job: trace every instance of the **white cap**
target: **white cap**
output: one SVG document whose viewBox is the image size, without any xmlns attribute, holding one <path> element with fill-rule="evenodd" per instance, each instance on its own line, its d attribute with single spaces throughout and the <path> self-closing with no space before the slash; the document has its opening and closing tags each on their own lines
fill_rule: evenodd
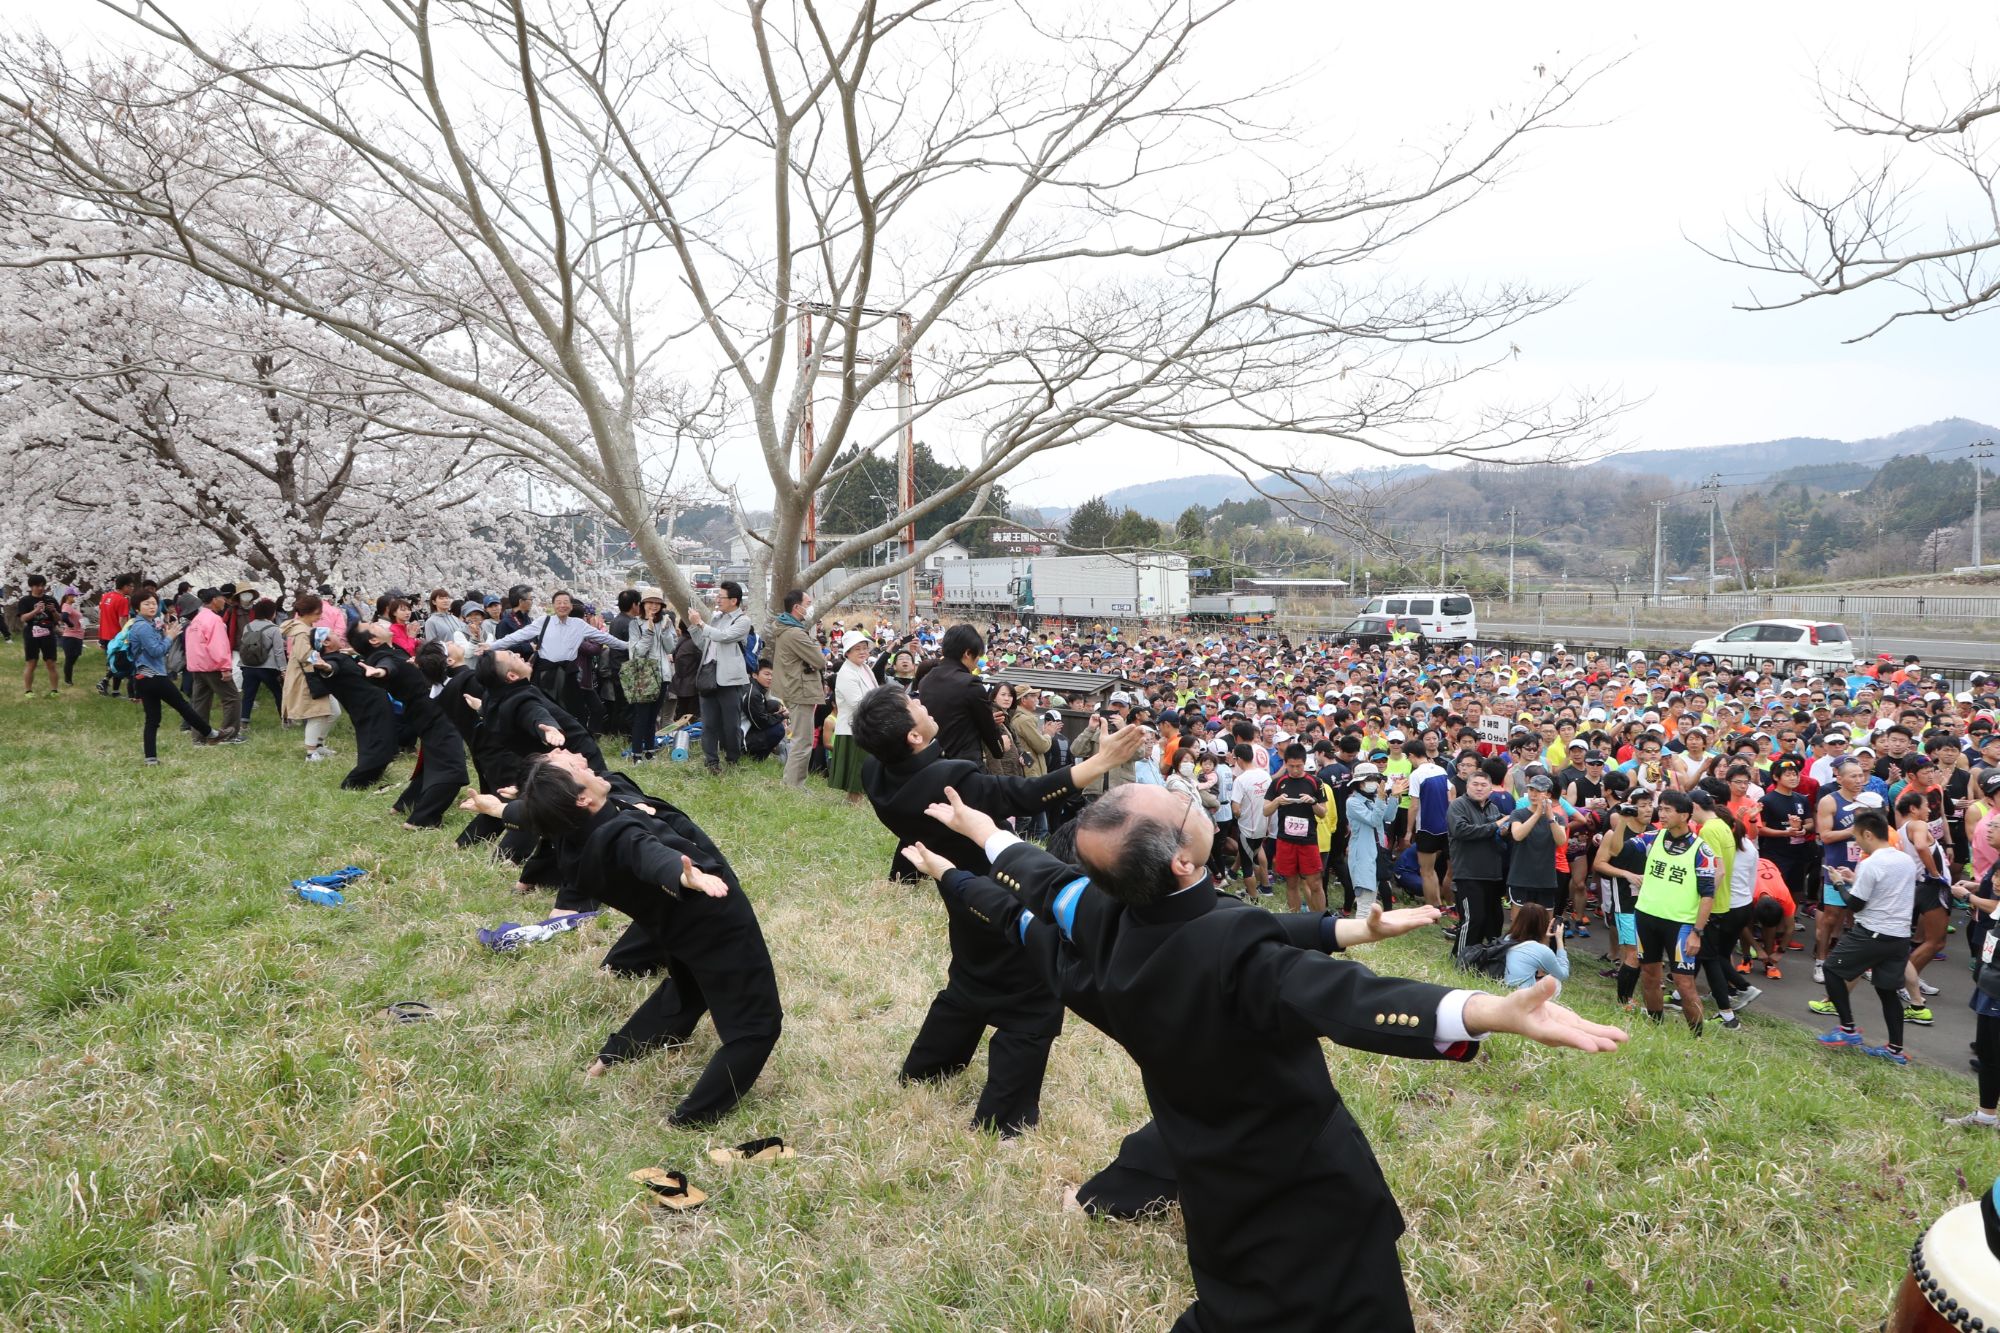
<svg viewBox="0 0 2000 1333">
<path fill-rule="evenodd" d="M 1373 762 L 1363 762 L 1355 766 L 1352 777 L 1357 780 L 1367 777 L 1380 777 L 1380 769 Z"/>
<path fill-rule="evenodd" d="M 874 642 L 868 634 L 860 630 L 850 630 L 842 638 L 842 651 L 843 655 L 851 652 L 858 647 L 874 648 Z"/>
</svg>

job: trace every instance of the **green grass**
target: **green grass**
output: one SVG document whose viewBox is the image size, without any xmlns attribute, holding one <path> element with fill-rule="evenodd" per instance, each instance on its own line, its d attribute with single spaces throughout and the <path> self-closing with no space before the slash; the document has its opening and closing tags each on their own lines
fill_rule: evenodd
<svg viewBox="0 0 2000 1333">
<path fill-rule="evenodd" d="M 880 881 L 890 845 L 869 816 L 824 793 L 788 794 L 759 769 L 713 785 L 665 764 L 643 775 L 715 833 L 759 906 L 788 1010 L 785 1036 L 752 1098 L 712 1133 L 669 1131 L 662 1122 L 715 1040 L 586 1082 L 580 1071 L 645 990 L 594 970 L 615 931 L 604 925 L 504 958 L 475 944 L 478 926 L 538 916 L 546 901 L 514 898 L 509 873 L 435 835 L 402 833 L 382 797 L 338 791 L 342 764 L 306 766 L 270 717 L 248 747 L 196 752 L 169 729 L 158 769 L 139 766 L 138 708 L 82 694 L 28 703 L 0 692 L 0 1125 L 0 1324 L 17 1329 L 629 1329 L 1154 1330 L 1192 1298 L 1176 1221 L 1101 1225 L 1059 1212 L 1060 1191 L 1096 1169 L 1146 1113 L 1136 1073 L 1118 1050 L 1074 1021 L 1054 1049 L 1040 1131 L 1011 1147 L 965 1128 L 979 1070 L 942 1089 L 901 1089 L 892 1075 L 944 967 L 942 915 L 933 894 Z M 1411 1226 L 1402 1248 L 1422 1326 L 1438 1329 L 1866 1329 L 1880 1324 L 1916 1230 L 2000 1170 L 2000 1137 L 1948 1133 L 1935 1118 L 1967 1106 L 1965 1079 L 1823 1055 L 1798 1027 L 1752 1015 L 1739 1037 L 1692 1044 L 1678 1024 L 1641 1031 L 1618 1056 L 1591 1059 L 1498 1043 L 1475 1065 L 1404 1064 L 1329 1050 L 1337 1081 L 1376 1145 Z M 637 1206 L 627 1170 L 678 1165 L 714 1196 L 701 1213 L 658 1219 Z M 284 892 L 289 878 L 352 863 L 370 867 L 346 911 L 304 906 Z M 729 1173 L 706 1162 L 705 1148 L 772 1132 L 800 1148 L 797 1162 Z M 1377 967 L 1450 981 L 1434 936 L 1372 950 Z M 402 997 L 429 1000 L 441 1021 L 395 1027 L 379 1008 Z M 1614 1016 L 1594 976 L 1570 993 L 1595 1018 Z"/>
</svg>

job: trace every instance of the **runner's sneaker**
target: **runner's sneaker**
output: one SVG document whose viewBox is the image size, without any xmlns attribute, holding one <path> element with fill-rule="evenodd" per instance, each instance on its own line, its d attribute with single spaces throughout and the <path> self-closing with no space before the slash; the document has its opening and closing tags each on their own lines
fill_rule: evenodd
<svg viewBox="0 0 2000 1333">
<path fill-rule="evenodd" d="M 1906 1005 L 1904 1009 L 1904 1019 L 1906 1023 L 1922 1026 L 1929 1026 L 1934 1024 L 1934 1013 L 1929 1007 L 1915 1007 Z"/>
<path fill-rule="evenodd" d="M 1774 960 L 1766 964 L 1764 971 L 1767 978 L 1775 980 L 1782 979 L 1782 973 L 1780 967 Z"/>
<path fill-rule="evenodd" d="M 1940 988 L 1920 979 L 1919 980 L 1919 987 L 1921 994 L 1927 997 L 1936 995 L 1940 993 Z"/>
<path fill-rule="evenodd" d="M 1943 1125 L 1961 1128 L 1982 1128 L 1991 1129 L 2000 1128 L 2000 1116 L 1988 1116 L 1978 1110 L 1963 1116 L 1944 1118 Z"/>
<path fill-rule="evenodd" d="M 1735 966 L 1735 970 L 1738 974 L 1747 975 L 1751 974 L 1752 966 L 1750 961 L 1746 958 L 1738 961 Z"/>
<path fill-rule="evenodd" d="M 1808 1008 L 1815 1013 L 1825 1015 L 1837 1014 L 1838 1010 L 1832 1001 L 1827 999 L 1816 999 L 1808 1002 Z"/>
<path fill-rule="evenodd" d="M 1722 1029 L 1728 1031 L 1738 1031 L 1742 1026 L 1740 1020 L 1733 1011 L 1726 1011 L 1716 1016 L 1716 1020 Z"/>
<path fill-rule="evenodd" d="M 1886 1060 L 1897 1065 L 1908 1065 L 1910 1061 L 1905 1053 L 1899 1050 L 1885 1046 L 1878 1047 L 1862 1045 L 1860 1049 L 1862 1055 Z"/>
<path fill-rule="evenodd" d="M 1862 1048 L 1862 1034 L 1857 1030 L 1847 1030 L 1837 1027 L 1819 1035 L 1816 1039 L 1819 1044 L 1830 1047 L 1843 1047 Z"/>
<path fill-rule="evenodd" d="M 1813 982 L 1817 985 L 1825 985 L 1824 965 L 1822 961 L 1815 960 L 1813 967 Z"/>
<path fill-rule="evenodd" d="M 1762 989 L 1752 985 L 1732 996 L 1732 1007 L 1740 1009 L 1752 1003 L 1763 995 Z"/>
</svg>

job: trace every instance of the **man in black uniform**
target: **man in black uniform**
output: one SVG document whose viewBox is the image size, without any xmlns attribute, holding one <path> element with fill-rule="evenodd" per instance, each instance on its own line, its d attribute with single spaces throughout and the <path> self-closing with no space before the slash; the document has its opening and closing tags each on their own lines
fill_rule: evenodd
<svg viewBox="0 0 2000 1333">
<path fill-rule="evenodd" d="M 987 1027 L 995 1029 L 988 1050 L 988 1076 L 974 1113 L 974 1124 L 1010 1135 L 1038 1123 L 1040 1089 L 1050 1048 L 1062 1025 L 1062 1004 L 1020 950 L 997 936 L 948 894 L 945 899 L 951 956 L 945 987 L 936 995 L 900 1072 L 905 1082 L 948 1078 L 968 1066 Z M 966 802 L 997 818 L 1032 815 L 1066 801 L 1120 763 L 1131 762 L 1145 738 L 1140 727 L 1126 728 L 1106 739 L 1096 754 L 1072 767 L 1031 779 L 988 775 L 976 761 L 947 759 L 936 744 L 937 726 L 923 703 L 896 685 L 884 685 L 865 694 L 853 721 L 853 738 L 870 756 L 863 768 L 863 785 L 878 818 L 899 840 L 899 850 L 921 840 L 959 864 L 983 873 L 986 867 L 980 848 L 935 822 L 926 812 L 952 786 Z M 900 862 L 893 872 L 899 878 L 913 877 Z"/>
<path fill-rule="evenodd" d="M 576 882 L 592 895 L 630 916 L 657 946 L 670 971 L 657 989 L 606 1043 L 588 1076 L 601 1076 L 611 1064 L 686 1042 L 704 1013 L 711 1013 L 722 1044 L 668 1120 L 684 1126 L 712 1121 L 732 1109 L 758 1078 L 781 1032 L 782 1011 L 774 970 L 757 918 L 730 866 L 710 840 L 680 811 L 614 792 L 614 782 L 593 771 L 582 755 L 560 751 L 530 764 L 518 803 L 519 814 L 546 839 L 568 848 Z"/>
<path fill-rule="evenodd" d="M 1366 1141 L 1333 1086 L 1319 1040 L 1406 1058 L 1469 1060 L 1480 1036 L 1510 1031 L 1551 1046 L 1612 1051 L 1626 1034 L 1585 1020 L 1553 1002 L 1552 978 L 1504 997 L 1376 976 L 1359 964 L 1298 946 L 1272 914 L 1225 907 L 1204 870 L 1213 829 L 1195 803 L 1164 788 L 1132 784 L 1109 793 L 1078 816 L 1077 850 L 1087 876 L 998 830 L 990 818 L 958 801 L 931 813 L 992 860 L 990 881 L 952 869 L 926 847 L 911 852 L 969 912 L 995 915 L 1012 889 L 1024 908 L 1014 929 L 1058 931 L 1078 974 L 1067 986 L 1073 1008 L 1116 1038 L 1139 1064 L 1163 1146 L 1179 1184 L 1197 1299 L 1173 1327 L 1186 1333 L 1412 1329 L 1396 1248 L 1402 1217 Z"/>
</svg>

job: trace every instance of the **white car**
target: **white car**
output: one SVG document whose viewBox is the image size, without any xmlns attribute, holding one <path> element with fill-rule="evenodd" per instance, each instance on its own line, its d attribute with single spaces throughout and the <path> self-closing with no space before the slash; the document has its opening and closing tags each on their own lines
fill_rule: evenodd
<svg viewBox="0 0 2000 1333">
<path fill-rule="evenodd" d="M 1768 619 L 1739 624 L 1715 636 L 1696 641 L 1690 649 L 1697 654 L 1708 654 L 1720 660 L 1744 661 L 1769 660 L 1781 663 L 1798 663 L 1846 667 L 1857 662 L 1855 647 L 1842 623 L 1783 619 Z"/>
</svg>

